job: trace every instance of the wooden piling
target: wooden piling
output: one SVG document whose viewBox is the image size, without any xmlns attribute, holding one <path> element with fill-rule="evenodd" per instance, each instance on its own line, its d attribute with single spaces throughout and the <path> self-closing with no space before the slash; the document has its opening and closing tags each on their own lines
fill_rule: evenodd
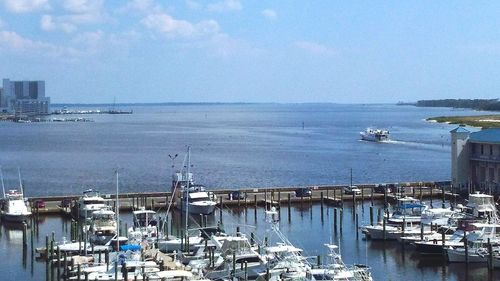
<svg viewBox="0 0 500 281">
<path fill-rule="evenodd" d="M 334 219 L 333 217 L 334 221 L 333 223 L 334 225 L 334 230 L 335 234 L 337 231 L 337 208 L 334 208 Z"/>
<path fill-rule="evenodd" d="M 466 231 L 464 231 L 464 240 L 463 238 L 465 253 L 465 261 L 467 268 L 468 266 L 468 261 L 469 263 L 468 254 L 468 246 L 466 234 Z"/>
<path fill-rule="evenodd" d="M 488 268 L 491 272 L 494 269 L 493 264 L 493 252 L 492 245 L 489 237 L 487 242 L 488 242 L 487 246 L 488 250 Z"/>
<path fill-rule="evenodd" d="M 370 225 L 374 226 L 373 225 L 373 206 L 371 206 L 369 207 L 370 215 Z"/>
<path fill-rule="evenodd" d="M 342 233 L 343 227 L 343 210 L 341 207 L 340 212 L 340 233 Z"/>
<path fill-rule="evenodd" d="M 359 218 L 357 212 L 355 215 L 356 231 L 356 239 L 359 239 Z"/>
</svg>

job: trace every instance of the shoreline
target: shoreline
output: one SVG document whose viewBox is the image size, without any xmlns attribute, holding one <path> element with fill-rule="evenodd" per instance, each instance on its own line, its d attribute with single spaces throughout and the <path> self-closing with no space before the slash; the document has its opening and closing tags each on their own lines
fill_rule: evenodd
<svg viewBox="0 0 500 281">
<path fill-rule="evenodd" d="M 482 128 L 500 128 L 500 114 L 492 114 L 488 115 L 466 116 L 444 116 L 430 117 L 426 119 L 427 122 L 436 123 L 441 123 L 461 125 L 461 124 L 473 127 Z"/>
</svg>

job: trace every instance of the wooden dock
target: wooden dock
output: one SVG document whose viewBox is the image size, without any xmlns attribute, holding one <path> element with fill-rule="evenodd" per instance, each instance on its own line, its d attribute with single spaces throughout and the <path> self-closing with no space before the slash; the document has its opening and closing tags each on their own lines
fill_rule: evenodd
<svg viewBox="0 0 500 281">
<path fill-rule="evenodd" d="M 344 192 L 345 185 L 330 185 L 308 186 L 312 192 L 312 196 L 302 197 L 298 197 L 294 194 L 297 187 L 283 187 L 240 189 L 228 189 L 206 190 L 213 193 L 217 198 L 218 205 L 225 208 L 273 206 L 321 203 L 329 205 L 339 205 L 345 202 L 374 201 L 386 200 L 389 202 L 394 201 L 395 193 L 389 193 L 386 195 L 374 192 L 375 184 L 364 184 L 356 186 L 361 189 L 361 194 L 355 195 L 349 195 Z M 142 192 L 138 193 L 127 193 L 119 194 L 119 203 L 121 211 L 131 211 L 139 208 L 144 207 L 156 210 L 166 210 L 172 198 L 171 192 Z M 41 214 L 70 214 L 70 208 L 61 208 L 62 201 L 69 202 L 76 202 L 81 195 L 69 195 L 67 196 L 55 196 L 33 197 L 29 198 L 30 205 L 34 213 Z M 404 195 L 411 196 L 422 199 L 427 198 L 435 198 L 444 199 L 455 198 L 459 195 L 450 192 L 449 187 L 448 189 L 443 186 L 439 187 L 432 182 L 404 183 L 400 185 L 404 187 Z M 102 194 L 102 196 L 110 201 L 110 205 L 114 206 L 116 194 Z M 231 199 L 229 194 L 237 190 L 243 195 L 243 199 Z M 42 199 L 45 203 L 45 208 L 35 208 L 35 202 Z"/>
</svg>

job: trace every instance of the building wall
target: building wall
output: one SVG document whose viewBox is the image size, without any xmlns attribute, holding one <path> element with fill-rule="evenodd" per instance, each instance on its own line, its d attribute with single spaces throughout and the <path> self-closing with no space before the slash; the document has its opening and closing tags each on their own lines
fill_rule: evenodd
<svg viewBox="0 0 500 281">
<path fill-rule="evenodd" d="M 476 143 L 472 142 L 468 145 L 471 147 L 471 154 L 470 158 L 471 166 L 471 181 L 474 186 L 483 190 L 488 191 L 491 189 L 492 192 L 499 193 L 500 191 L 500 144 L 490 143 Z"/>
<path fill-rule="evenodd" d="M 452 132 L 451 135 L 452 148 L 451 165 L 452 171 L 451 173 L 453 186 L 461 190 L 467 191 L 469 182 L 470 170 L 470 150 L 468 145 L 468 141 L 469 133 L 465 132 Z"/>
</svg>

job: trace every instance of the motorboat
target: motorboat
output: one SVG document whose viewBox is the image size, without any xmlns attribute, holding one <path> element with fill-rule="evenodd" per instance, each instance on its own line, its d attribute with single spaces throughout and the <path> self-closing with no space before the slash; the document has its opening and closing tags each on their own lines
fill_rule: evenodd
<svg viewBox="0 0 500 281">
<path fill-rule="evenodd" d="M 464 245 L 463 238 L 464 240 L 464 231 L 460 230 L 456 230 L 453 234 L 449 235 L 450 234 L 445 234 L 444 238 L 445 238 L 443 243 L 443 238 L 442 233 L 437 233 L 433 235 L 425 235 L 422 240 L 418 241 L 413 241 L 413 245 L 415 246 L 416 251 L 422 254 L 443 254 L 444 249 L 451 247 L 460 247 Z"/>
<path fill-rule="evenodd" d="M 421 223 L 421 218 L 423 211 L 427 209 L 427 206 L 425 205 L 419 200 L 409 196 L 404 196 L 406 197 L 401 197 L 397 198 L 397 202 L 391 215 L 387 220 L 389 224 L 401 224 L 405 222 L 416 223 Z"/>
<path fill-rule="evenodd" d="M 79 198 L 78 203 L 77 201 L 78 214 L 80 218 L 89 219 L 92 217 L 92 212 L 102 209 L 107 208 L 106 200 L 102 197 L 100 195 L 98 191 L 91 189 L 89 189 L 83 192 L 83 196 Z"/>
<path fill-rule="evenodd" d="M 112 238 L 116 236 L 117 224 L 116 216 L 115 212 L 108 208 L 104 209 L 97 210 L 92 213 L 91 221 L 89 229 L 89 237 L 91 242 L 98 245 L 104 245 L 108 243 Z"/>
<path fill-rule="evenodd" d="M 346 266 L 342 260 L 340 255 L 337 251 L 339 246 L 332 244 L 325 244 L 329 251 L 327 264 L 314 268 L 310 269 L 310 272 L 314 280 L 332 280 L 370 281 L 372 280 L 370 268 L 364 265 L 357 264 L 350 267 Z"/>
<path fill-rule="evenodd" d="M 1 212 L 2 219 L 9 222 L 18 223 L 27 222 L 32 214 L 28 208 L 26 203 L 22 192 L 14 189 L 8 191 L 5 195 Z"/>
<path fill-rule="evenodd" d="M 133 226 L 128 229 L 128 234 L 129 240 L 134 240 L 138 242 L 145 240 L 149 242 L 153 242 L 158 239 L 158 228 L 157 223 L 156 212 L 152 210 L 146 210 L 143 206 L 142 208 L 133 212 Z"/>
<path fill-rule="evenodd" d="M 203 215 L 207 215 L 213 213 L 217 204 L 215 194 L 207 191 L 204 185 L 194 184 L 193 175 L 189 170 L 190 166 L 190 148 L 188 148 L 187 157 L 187 169 L 184 171 L 173 173 L 172 184 L 172 192 L 175 196 L 176 208 L 182 211 L 190 214 Z"/>
<path fill-rule="evenodd" d="M 500 238 L 498 234 L 500 230 L 500 224 L 478 223 L 471 224 L 477 229 L 466 235 L 468 248 L 466 252 L 465 246 L 449 247 L 446 250 L 449 262 L 466 262 L 466 253 L 468 262 L 475 263 L 480 263 L 488 261 L 484 257 L 484 252 L 487 251 L 486 249 L 489 241 L 491 245 L 495 246 L 500 244 Z"/>
<path fill-rule="evenodd" d="M 361 139 L 366 141 L 381 142 L 389 140 L 390 134 L 388 130 L 377 129 L 371 128 L 367 128 L 365 131 L 361 132 L 360 131 Z"/>
<path fill-rule="evenodd" d="M 411 222 L 406 222 L 403 224 L 386 224 L 384 229 L 383 223 L 379 223 L 375 225 L 369 225 L 362 227 L 362 231 L 367 238 L 374 240 L 401 240 L 402 237 L 411 236 L 416 236 L 421 234 L 425 235 L 429 235 L 434 233 L 430 228 L 426 228 L 422 229 L 420 225 L 415 225 Z"/>
</svg>

